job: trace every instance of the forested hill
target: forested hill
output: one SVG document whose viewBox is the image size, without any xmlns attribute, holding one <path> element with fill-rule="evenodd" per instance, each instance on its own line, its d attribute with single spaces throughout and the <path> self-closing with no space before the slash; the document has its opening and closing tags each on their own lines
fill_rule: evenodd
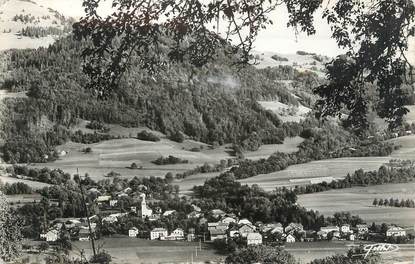
<svg viewBox="0 0 415 264">
<path fill-rule="evenodd" d="M 67 128 L 77 124 L 78 118 L 132 126 L 144 125 L 169 135 L 180 132 L 193 139 L 213 144 L 236 143 L 247 149 L 255 149 L 262 143 L 279 143 L 285 136 L 286 132 L 275 114 L 262 108 L 256 101 L 261 100 L 277 100 L 288 105 L 298 105 L 301 99 L 290 92 L 290 84 L 277 80 L 294 80 L 297 89 L 309 91 L 322 80 L 312 73 L 301 73 L 288 66 L 260 70 L 252 67 L 237 70 L 225 57 L 200 69 L 185 63 L 169 65 L 166 71 L 157 76 L 151 76 L 133 67 L 122 81 L 117 93 L 110 100 L 103 101 L 95 99 L 83 86 L 88 80 L 81 70 L 81 52 L 86 44 L 74 40 L 69 36 L 59 40 L 48 48 L 40 48 L 36 50 L 13 50 L 2 53 L 6 66 L 0 80 L 1 88 L 11 91 L 27 91 L 28 98 L 9 99 L 4 102 L 7 120 L 2 120 L 2 135 L 9 147 L 23 142 L 27 145 L 42 145 L 49 150 L 55 145 L 69 139 Z M 35 139 L 37 144 L 31 144 Z"/>
</svg>

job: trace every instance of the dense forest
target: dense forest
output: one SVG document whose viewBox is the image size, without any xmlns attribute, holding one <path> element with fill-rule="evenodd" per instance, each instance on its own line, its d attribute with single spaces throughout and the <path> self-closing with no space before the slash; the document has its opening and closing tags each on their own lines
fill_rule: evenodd
<svg viewBox="0 0 415 264">
<path fill-rule="evenodd" d="M 215 62 L 199 68 L 186 63 L 168 65 L 166 70 L 156 76 L 151 76 L 133 67 L 122 79 L 120 87 L 109 100 L 98 100 L 82 86 L 87 80 L 81 69 L 81 52 L 88 44 L 74 40 L 69 36 L 59 40 L 48 48 L 40 48 L 36 50 L 11 50 L 2 55 L 6 64 L 5 70 L 0 75 L 1 88 L 15 92 L 27 91 L 28 98 L 14 98 L 5 99 L 5 114 L 2 121 L 2 136 L 8 144 L 8 151 L 14 162 L 45 161 L 45 155 L 50 156 L 54 146 L 71 137 L 66 130 L 77 123 L 79 119 L 84 119 L 130 126 L 144 125 L 152 129 L 163 132 L 168 136 L 183 134 L 190 138 L 215 145 L 227 143 L 236 143 L 244 149 L 253 150 L 265 143 L 279 143 L 287 136 L 281 122 L 275 114 L 265 110 L 258 104 L 256 100 L 276 100 L 289 105 L 299 105 L 299 100 L 287 89 L 286 85 L 275 80 L 296 80 L 296 86 L 302 86 L 305 91 L 321 80 L 313 73 L 300 73 L 289 67 L 279 67 L 266 70 L 258 70 L 253 67 L 235 69 L 228 57 L 218 58 Z M 30 150 L 22 150 L 18 142 L 12 139 L 19 137 L 29 146 L 42 145 L 42 149 Z M 24 158 L 26 152 L 39 154 Z"/>
</svg>

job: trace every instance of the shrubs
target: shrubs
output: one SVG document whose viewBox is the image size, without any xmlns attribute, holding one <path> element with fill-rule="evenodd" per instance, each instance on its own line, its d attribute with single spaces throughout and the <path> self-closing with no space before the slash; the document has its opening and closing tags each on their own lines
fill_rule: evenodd
<svg viewBox="0 0 415 264">
<path fill-rule="evenodd" d="M 8 195 L 25 194 L 29 194 L 33 193 L 33 189 L 32 191 L 31 187 L 24 183 L 20 182 L 10 184 L 8 183 L 5 184 L 3 189 L 5 194 Z"/>
<path fill-rule="evenodd" d="M 177 131 L 173 132 L 170 136 L 169 139 L 176 142 L 181 143 L 184 141 L 184 137 L 183 133 L 179 131 Z"/>
<path fill-rule="evenodd" d="M 71 134 L 71 139 L 73 142 L 86 144 L 99 143 L 97 142 L 113 139 L 117 139 L 121 137 L 115 137 L 107 134 L 95 133 L 97 132 L 91 133 L 86 133 L 84 134 L 81 130 L 77 130 L 72 136 Z"/>
<path fill-rule="evenodd" d="M 151 141 L 155 142 L 160 141 L 160 138 L 154 134 L 145 130 L 143 130 L 137 134 L 137 139 L 143 140 L 146 141 Z"/>
<path fill-rule="evenodd" d="M 169 155 L 169 156 L 165 158 L 166 157 L 161 157 L 151 162 L 157 165 L 177 164 L 181 164 L 188 163 L 188 160 L 183 160 L 179 158 Z"/>
<path fill-rule="evenodd" d="M 274 55 L 270 57 L 276 61 L 288 61 L 288 58 L 282 57 L 278 55 Z"/>
<path fill-rule="evenodd" d="M 102 122 L 94 120 L 90 122 L 86 125 L 86 128 L 94 130 L 98 130 L 102 132 L 108 132 L 109 130 L 109 128 L 105 126 Z"/>
<path fill-rule="evenodd" d="M 85 147 L 87 148 L 82 149 L 82 152 L 87 153 L 91 153 L 92 151 L 93 150 L 89 147 Z"/>
</svg>

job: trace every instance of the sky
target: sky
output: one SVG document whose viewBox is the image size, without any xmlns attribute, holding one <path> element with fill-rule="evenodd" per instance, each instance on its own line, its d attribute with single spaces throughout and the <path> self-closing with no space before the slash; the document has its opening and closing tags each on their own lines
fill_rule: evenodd
<svg viewBox="0 0 415 264">
<path fill-rule="evenodd" d="M 331 37 L 330 27 L 321 17 L 321 13 L 317 13 L 315 17 L 315 22 L 316 34 L 309 36 L 303 33 L 296 36 L 294 29 L 287 28 L 288 14 L 285 6 L 281 6 L 270 15 L 275 22 L 265 30 L 260 33 L 256 42 L 254 49 L 261 52 L 294 53 L 297 51 L 302 50 L 330 56 L 335 56 L 343 52 L 337 46 L 335 41 Z M 33 0 L 45 6 L 50 7 L 68 16 L 79 17 L 83 16 L 82 0 Z M 111 0 L 101 0 L 104 2 L 100 7 L 101 14 L 109 14 L 111 7 Z M 415 45 L 410 45 L 414 48 L 408 53 L 415 63 Z"/>
</svg>

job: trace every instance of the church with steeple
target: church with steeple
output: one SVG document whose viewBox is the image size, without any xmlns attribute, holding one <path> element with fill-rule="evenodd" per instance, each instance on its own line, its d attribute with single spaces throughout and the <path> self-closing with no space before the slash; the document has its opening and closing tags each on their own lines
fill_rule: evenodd
<svg viewBox="0 0 415 264">
<path fill-rule="evenodd" d="M 141 216 L 143 219 L 147 217 L 151 217 L 153 212 L 151 208 L 147 207 L 146 201 L 145 198 L 146 198 L 145 194 L 141 194 L 140 196 L 142 200 L 141 203 Z"/>
</svg>

